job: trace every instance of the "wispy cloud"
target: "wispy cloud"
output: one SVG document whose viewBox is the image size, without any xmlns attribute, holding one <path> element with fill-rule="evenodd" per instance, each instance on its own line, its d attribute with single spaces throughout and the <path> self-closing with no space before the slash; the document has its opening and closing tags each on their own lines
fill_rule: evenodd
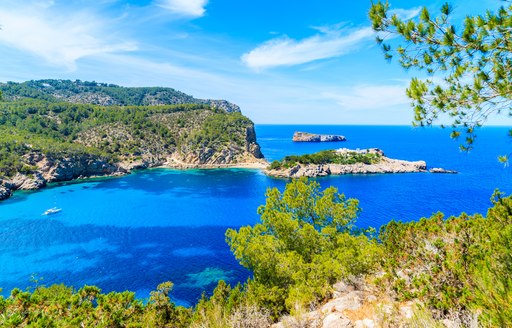
<svg viewBox="0 0 512 328">
<path fill-rule="evenodd" d="M 408 20 L 418 16 L 422 8 L 420 7 L 416 7 L 414 8 L 409 9 L 405 9 L 399 8 L 390 10 L 390 12 L 388 12 L 392 15 L 395 14 L 400 18 L 406 20 Z"/>
<path fill-rule="evenodd" d="M 82 12 L 58 12 L 52 8 L 53 1 L 39 1 L 30 6 L 26 5 L 19 8 L 3 9 L 0 13 L 0 22 L 2 22 L 2 30 L 0 34 L 0 44 L 23 51 L 42 58 L 48 63 L 65 67 L 71 70 L 75 69 L 75 64 L 80 58 L 108 53 L 131 51 L 136 50 L 135 42 L 116 40 L 108 36 L 107 22 L 90 13 Z"/>
<path fill-rule="evenodd" d="M 325 92 L 322 94 L 325 98 L 333 100 L 341 106 L 345 110 L 362 110 L 387 108 L 400 105 L 408 105 L 410 102 L 405 93 L 406 85 L 358 85 L 342 90 Z"/>
<path fill-rule="evenodd" d="M 369 27 L 355 29 L 341 28 L 338 26 L 335 28 L 317 28 L 320 33 L 310 37 L 300 40 L 296 40 L 285 36 L 273 39 L 266 42 L 242 56 L 241 59 L 249 67 L 257 70 L 280 66 L 291 66 L 328 58 L 337 57 L 353 51 L 365 41 L 372 39 L 373 35 L 373 30 Z"/>
<path fill-rule="evenodd" d="M 205 7 L 207 6 L 208 0 L 157 0 L 156 4 L 161 7 L 167 10 L 174 14 L 182 16 L 191 17 L 200 17 L 204 15 L 206 11 Z"/>
</svg>

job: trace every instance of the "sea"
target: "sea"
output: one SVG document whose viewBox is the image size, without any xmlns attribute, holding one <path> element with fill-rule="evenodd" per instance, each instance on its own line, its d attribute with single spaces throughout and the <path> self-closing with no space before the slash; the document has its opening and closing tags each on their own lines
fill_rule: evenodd
<svg viewBox="0 0 512 328">
<path fill-rule="evenodd" d="M 147 299 L 160 282 L 171 281 L 175 284 L 171 296 L 177 304 L 188 306 L 195 304 L 202 294 L 210 294 L 220 278 L 231 284 L 246 281 L 252 273 L 239 265 L 225 241 L 225 229 L 256 224 L 259 219 L 257 208 L 265 202 L 265 192 L 270 188 L 284 189 L 287 180 L 271 178 L 254 169 L 223 169 L 193 170 L 149 169 L 122 177 L 53 184 L 41 190 L 32 192 L 16 192 L 13 197 L 0 203 L 0 286 L 5 297 L 14 287 L 29 291 L 41 285 L 64 284 L 77 289 L 85 285 L 97 285 L 103 292 L 132 290 L 139 299 Z M 507 136 L 508 129 L 503 127 L 480 128 L 472 152 L 460 152 L 459 145 L 464 141 L 449 139 L 450 130 L 438 127 L 416 128 L 402 126 L 256 125 L 257 139 L 268 161 L 280 159 L 287 155 L 310 153 L 325 149 L 348 148 L 381 148 L 388 157 L 409 160 L 425 160 L 428 166 L 456 170 L 459 174 L 438 174 L 424 173 L 332 176 L 316 179 L 323 188 L 333 186 L 348 197 L 358 199 L 363 212 L 357 220 L 357 226 L 378 228 L 392 220 L 410 221 L 430 216 L 439 211 L 449 215 L 484 213 L 491 204 L 490 198 L 496 188 L 508 195 L 512 192 L 512 169 L 497 160 L 498 156 L 511 152 L 511 138 Z M 345 135 L 348 141 L 333 143 L 295 143 L 290 140 L 295 131 Z M 63 210 L 58 213 L 46 216 L 41 214 L 53 206 Z"/>
</svg>

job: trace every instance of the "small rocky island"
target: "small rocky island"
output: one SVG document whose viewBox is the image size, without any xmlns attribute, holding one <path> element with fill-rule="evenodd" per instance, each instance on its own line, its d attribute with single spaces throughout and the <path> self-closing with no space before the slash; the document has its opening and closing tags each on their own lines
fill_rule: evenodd
<svg viewBox="0 0 512 328">
<path fill-rule="evenodd" d="M 305 132 L 295 132 L 292 139 L 295 142 L 333 142 L 346 141 L 346 137 L 339 135 L 315 134 L 306 132 Z"/>
<path fill-rule="evenodd" d="M 266 175 L 282 178 L 315 177 L 331 175 L 356 174 L 397 173 L 406 173 L 427 172 L 427 166 L 425 161 L 409 161 L 387 158 L 382 150 L 376 148 L 351 150 L 352 149 L 342 148 L 337 150 L 325 150 L 314 154 L 310 154 L 299 156 L 287 156 L 281 161 L 274 161 L 265 171 Z"/>
</svg>

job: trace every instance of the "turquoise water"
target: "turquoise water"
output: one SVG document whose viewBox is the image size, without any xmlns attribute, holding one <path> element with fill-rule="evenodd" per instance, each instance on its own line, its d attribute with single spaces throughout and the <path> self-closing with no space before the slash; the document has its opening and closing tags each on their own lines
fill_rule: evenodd
<svg viewBox="0 0 512 328">
<path fill-rule="evenodd" d="M 169 280 L 175 282 L 174 299 L 181 304 L 193 304 L 203 291 L 210 292 L 220 278 L 232 283 L 246 280 L 250 273 L 238 265 L 225 242 L 224 233 L 229 226 L 234 228 L 257 222 L 256 208 L 264 202 L 264 192 L 269 187 L 284 188 L 285 181 L 266 177 L 258 170 L 227 169 L 182 171 L 165 169 L 153 169 L 139 172 L 124 177 L 55 185 L 37 192 L 18 192 L 10 199 L 0 204 L 0 285 L 6 295 L 13 287 L 27 288 L 34 285 L 31 275 L 43 278 L 42 284 L 63 283 L 77 287 L 87 284 L 99 285 L 104 291 L 134 290 L 142 299 L 161 282 Z M 458 175 L 410 174 L 328 177 L 317 179 L 323 186 L 334 185 L 348 196 L 358 198 L 363 209 L 358 225 L 378 227 L 391 219 L 414 220 L 441 210 L 448 214 L 484 212 L 489 205 L 489 198 L 496 187 L 508 193 L 512 192 L 512 177 L 510 169 L 497 162 L 497 155 L 507 152 L 510 147 L 505 128 L 485 128 L 479 135 L 475 150 L 468 154 L 458 152 L 457 143 L 448 138 L 448 131 L 434 128 L 415 130 L 408 127 L 318 126 L 257 126 L 258 140 L 266 157 L 271 160 L 281 158 L 285 155 L 311 152 L 334 147 L 364 148 L 379 147 L 390 157 L 414 160 L 426 160 L 429 166 L 459 170 Z M 289 141 L 295 130 L 343 134 L 349 139 L 346 143 L 299 144 Z M 62 208 L 62 212 L 49 216 L 41 215 L 45 210 L 54 206 Z"/>
</svg>

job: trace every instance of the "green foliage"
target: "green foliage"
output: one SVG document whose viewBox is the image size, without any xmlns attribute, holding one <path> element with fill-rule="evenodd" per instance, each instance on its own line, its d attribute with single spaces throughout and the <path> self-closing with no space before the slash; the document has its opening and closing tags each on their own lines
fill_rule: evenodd
<svg viewBox="0 0 512 328">
<path fill-rule="evenodd" d="M 248 282 L 248 297 L 255 303 L 270 310 L 274 316 L 290 311 L 297 306 L 307 306 L 329 296 L 331 285 L 343 277 L 369 272 L 374 266 L 380 252 L 377 243 L 355 230 L 353 224 L 359 212 L 358 201 L 353 199 L 347 199 L 333 187 L 321 191 L 318 183 L 304 179 L 293 181 L 287 185 L 283 194 L 276 189 L 268 189 L 266 204 L 260 207 L 257 212 L 261 215 L 261 222 L 251 227 L 242 227 L 237 231 L 230 229 L 226 232 L 227 240 L 235 256 L 241 264 L 254 273 L 254 279 Z"/>
<path fill-rule="evenodd" d="M 144 155 L 155 158 L 178 151 L 186 152 L 191 148 L 200 150 L 206 146 L 218 149 L 229 143 L 237 145 L 242 150 L 246 129 L 252 126 L 252 122 L 238 112 L 228 113 L 199 104 L 164 105 L 158 106 L 104 106 L 58 102 L 52 102 L 41 100 L 24 98 L 16 101 L 0 102 L 0 177 L 11 177 L 17 172 L 30 173 L 34 168 L 25 155 L 32 153 L 41 153 L 54 158 L 59 158 L 88 155 L 98 157 L 111 162 L 126 159 L 132 159 Z M 187 134 L 183 134 L 177 125 L 186 123 Z M 181 150 L 180 145 L 188 146 Z"/>
<path fill-rule="evenodd" d="M 270 164 L 270 169 L 290 168 L 298 164 L 350 164 L 362 163 L 367 164 L 374 164 L 380 162 L 382 158 L 381 154 L 366 152 L 358 152 L 354 151 L 350 152 L 338 152 L 335 150 L 325 150 L 312 154 L 286 156 L 282 161 L 275 161 Z"/>
<path fill-rule="evenodd" d="M 512 245 L 512 197 L 502 198 L 499 194 L 485 217 L 478 215 L 469 216 L 464 214 L 446 219 L 439 213 L 428 219 L 424 218 L 417 222 L 402 223 L 393 221 L 381 228 L 380 237 L 387 256 L 382 261 L 387 274 L 381 282 L 392 287 L 401 300 L 418 300 L 424 303 L 439 319 L 449 314 L 459 316 L 464 320 L 471 312 L 481 312 L 480 322 L 490 326 L 510 326 L 512 322 Z"/>
<path fill-rule="evenodd" d="M 384 51 L 386 60 L 398 55 L 400 64 L 407 69 L 413 68 L 427 73 L 430 77 L 424 80 L 413 78 L 406 94 L 412 99 L 415 114 L 414 123 L 418 125 L 431 125 L 442 115 L 452 118 L 452 128 L 466 131 L 466 139 L 462 149 L 467 150 L 471 148 L 475 138 L 475 129 L 483 124 L 489 115 L 500 113 L 512 115 L 512 62 L 510 58 L 512 46 L 509 40 L 512 39 L 512 5 L 503 6 L 496 13 L 489 11 L 479 16 L 467 16 L 461 26 L 451 25 L 450 20 L 453 9 L 448 3 L 442 6 L 440 15 L 435 17 L 424 7 L 418 19 L 403 20 L 396 14 L 390 14 L 390 3 L 380 1 L 372 5 L 369 14 L 374 30 L 379 32 L 377 40 Z M 390 36 L 389 42 L 385 42 L 383 35 Z M 398 42 L 394 36 L 399 36 L 404 45 Z"/>
<path fill-rule="evenodd" d="M 240 131 L 244 131 L 246 127 L 252 124 L 250 120 L 239 113 L 234 113 L 227 115 L 224 113 L 216 113 L 206 118 L 206 119 L 199 129 L 195 130 L 191 136 L 190 140 L 196 147 L 211 147 L 215 148 L 230 143 L 238 145 L 240 147 L 244 147 L 245 139 L 240 137 Z"/>
<path fill-rule="evenodd" d="M 220 103 L 227 111 L 239 111 L 238 107 L 227 102 L 212 101 L 197 99 L 191 96 L 170 88 L 156 87 L 123 87 L 113 84 L 99 83 L 94 81 L 90 82 L 77 80 L 73 81 L 67 80 L 48 80 L 29 81 L 21 83 L 8 82 L 0 84 L 0 91 L 3 92 L 5 100 L 11 101 L 26 98 L 41 100 L 49 102 L 67 102 L 79 104 L 91 104 L 107 106 L 115 105 L 120 106 L 140 106 L 163 105 L 192 104 L 211 105 L 216 106 Z"/>
<path fill-rule="evenodd" d="M 47 327 L 183 327 L 188 327 L 191 316 L 191 310 L 181 307 L 176 307 L 170 300 L 168 295 L 170 283 L 164 283 L 158 287 L 146 304 L 136 299 L 134 292 L 112 292 L 104 295 L 99 288 L 92 286 L 85 286 L 77 291 L 63 285 L 53 285 L 49 287 L 38 287 L 32 292 L 25 292 L 15 289 L 11 292 L 11 296 L 7 298 L 0 298 L 0 327 L 18 326 Z"/>
</svg>

